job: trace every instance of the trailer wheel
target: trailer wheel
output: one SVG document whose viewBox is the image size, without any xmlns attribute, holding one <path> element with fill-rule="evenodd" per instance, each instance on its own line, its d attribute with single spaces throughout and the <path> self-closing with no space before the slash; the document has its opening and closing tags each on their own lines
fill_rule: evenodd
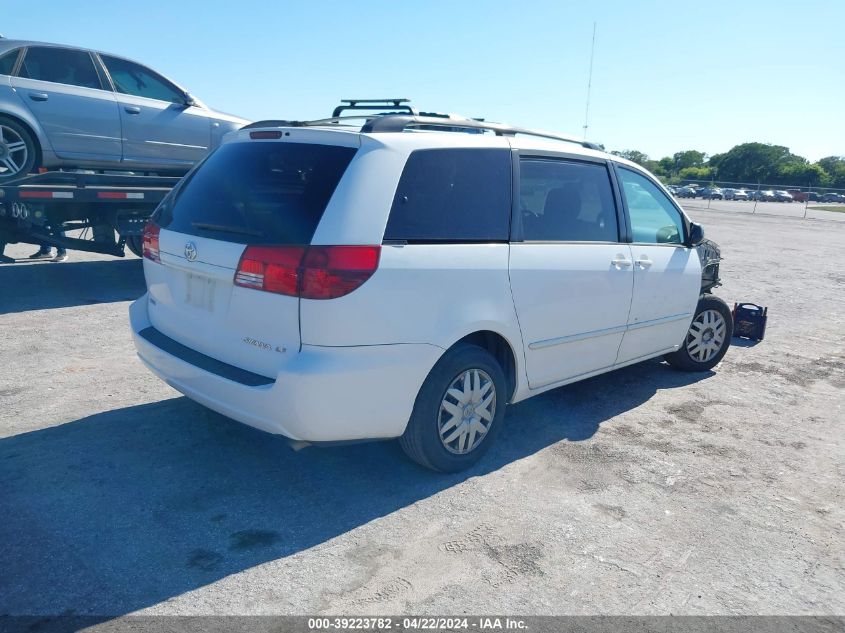
<svg viewBox="0 0 845 633">
<path fill-rule="evenodd" d="M 126 240 L 126 245 L 133 254 L 139 257 L 143 257 L 143 238 L 140 236 L 130 236 L 125 238 Z"/>
<path fill-rule="evenodd" d="M 37 154 L 36 143 L 30 132 L 16 121 L 8 117 L 0 116 L 0 184 L 26 175 L 32 171 L 35 166 Z"/>
</svg>

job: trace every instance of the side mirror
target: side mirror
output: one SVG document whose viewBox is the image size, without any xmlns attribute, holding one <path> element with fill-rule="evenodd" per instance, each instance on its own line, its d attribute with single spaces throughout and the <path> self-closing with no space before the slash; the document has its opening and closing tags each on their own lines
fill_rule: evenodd
<svg viewBox="0 0 845 633">
<path fill-rule="evenodd" d="M 704 239 L 704 230 L 701 224 L 693 222 L 690 223 L 689 231 L 688 246 L 694 247 L 700 244 Z"/>
</svg>

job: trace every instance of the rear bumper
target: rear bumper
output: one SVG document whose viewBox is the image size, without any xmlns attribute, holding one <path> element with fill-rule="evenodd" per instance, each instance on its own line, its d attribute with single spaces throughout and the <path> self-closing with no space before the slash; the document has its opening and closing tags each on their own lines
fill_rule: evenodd
<svg viewBox="0 0 845 633">
<path fill-rule="evenodd" d="M 294 355 L 269 385 L 247 385 L 204 368 L 189 356 L 176 355 L 172 348 L 167 351 L 139 333 L 152 327 L 147 312 L 147 294 L 130 305 L 130 322 L 137 353 L 146 366 L 166 383 L 198 403 L 250 426 L 297 440 L 321 442 L 397 437 L 404 432 L 419 388 L 443 350 L 433 345 L 413 344 L 342 347 L 321 347 L 304 345 L 302 351 Z"/>
</svg>

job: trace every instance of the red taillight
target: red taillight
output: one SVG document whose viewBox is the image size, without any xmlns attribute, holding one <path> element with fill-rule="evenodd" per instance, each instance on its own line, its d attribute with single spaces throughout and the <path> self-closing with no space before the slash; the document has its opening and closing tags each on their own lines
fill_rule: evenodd
<svg viewBox="0 0 845 633">
<path fill-rule="evenodd" d="M 281 139 L 282 135 L 281 131 L 254 131 L 250 133 L 250 139 Z"/>
<path fill-rule="evenodd" d="M 348 294 L 359 287 L 372 276 L 378 266 L 380 254 L 380 246 L 313 246 L 308 248 L 303 263 L 303 274 L 300 297 L 310 299 L 332 299 Z"/>
<path fill-rule="evenodd" d="M 234 280 L 235 285 L 309 299 L 331 299 L 347 295 L 368 280 L 377 269 L 380 255 L 380 246 L 322 246 L 300 247 L 276 246 L 248 246 L 242 255 Z"/>
<path fill-rule="evenodd" d="M 150 219 L 145 226 L 143 236 L 143 256 L 154 262 L 160 262 L 159 236 L 161 228 Z"/>
<path fill-rule="evenodd" d="M 287 295 L 297 296 L 298 292 L 299 269 L 306 247 L 247 246 L 242 255 L 234 279 L 235 285 Z"/>
</svg>

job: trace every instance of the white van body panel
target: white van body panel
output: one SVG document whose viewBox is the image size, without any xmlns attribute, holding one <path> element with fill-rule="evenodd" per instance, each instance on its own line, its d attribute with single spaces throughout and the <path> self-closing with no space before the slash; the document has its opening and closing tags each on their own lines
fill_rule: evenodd
<svg viewBox="0 0 845 633">
<path fill-rule="evenodd" d="M 404 432 L 421 386 L 441 356 L 460 339 L 478 332 L 494 332 L 508 344 L 515 365 L 512 402 L 677 348 L 689 327 L 699 294 L 701 269 L 695 249 L 622 243 L 382 243 L 397 187 L 408 157 L 416 150 L 452 148 L 494 148 L 582 155 L 639 168 L 619 158 L 573 144 L 527 137 L 423 131 L 371 134 L 332 128 L 270 127 L 282 133 L 278 139 L 250 139 L 254 128 L 227 135 L 224 143 L 308 143 L 359 148 L 327 203 L 310 243 L 315 246 L 380 245 L 380 261 L 374 274 L 351 294 L 328 300 L 303 299 L 234 285 L 233 278 L 246 244 L 203 238 L 164 229 L 159 233 L 161 262 L 143 261 L 149 292 L 130 306 L 130 319 L 137 353 L 149 368 L 171 386 L 204 405 L 251 426 L 302 441 L 338 441 L 394 437 Z M 150 328 L 202 357 L 195 361 L 149 341 Z M 266 380 L 253 387 L 215 370 L 215 362 Z M 651 263 L 647 268 L 634 263 L 645 255 Z M 620 258 L 632 262 L 628 267 L 613 264 Z M 188 243 L 198 255 L 189 262 Z"/>
</svg>

